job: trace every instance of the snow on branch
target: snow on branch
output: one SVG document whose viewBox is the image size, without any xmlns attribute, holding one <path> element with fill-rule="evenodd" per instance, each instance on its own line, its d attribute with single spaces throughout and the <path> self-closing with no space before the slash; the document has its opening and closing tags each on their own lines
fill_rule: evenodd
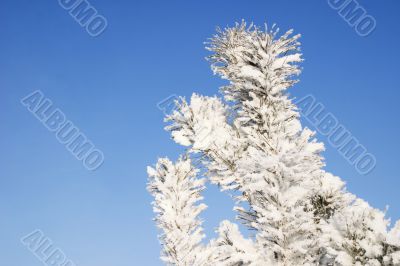
<svg viewBox="0 0 400 266">
<path fill-rule="evenodd" d="M 366 202 L 347 192 L 344 181 L 324 170 L 323 145 L 314 138 L 315 132 L 301 126 L 298 110 L 286 90 L 298 81 L 294 77 L 300 73 L 299 64 L 302 60 L 299 50 L 299 37 L 290 30 L 280 36 L 274 26 L 263 30 L 253 25 L 242 22 L 231 28 L 220 29 L 207 46 L 213 54 L 209 57 L 214 72 L 229 81 L 229 85 L 222 87 L 226 102 L 218 97 L 210 97 L 193 94 L 189 102 L 180 97 L 175 111 L 166 118 L 168 130 L 175 142 L 187 147 L 187 156 L 181 157 L 175 164 L 167 159 L 160 159 L 155 168 L 148 167 L 149 181 L 148 189 L 155 199 L 153 203 L 157 225 L 162 231 L 160 238 L 163 248 L 162 258 L 167 264 L 180 266 L 195 265 L 247 265 L 256 266 L 267 265 L 290 266 L 294 265 L 377 266 L 400 266 L 400 221 L 391 230 L 384 212 L 373 208 Z M 227 221 L 222 221 L 217 231 L 219 237 L 202 246 L 203 233 L 199 216 L 206 206 L 200 202 L 202 198 L 201 193 L 205 186 L 205 179 L 196 177 L 199 172 L 188 158 L 198 156 L 198 164 L 210 182 L 218 185 L 221 189 L 235 192 L 237 218 L 255 234 L 246 239 L 240 232 L 237 225 Z"/>
<path fill-rule="evenodd" d="M 257 94 L 275 94 L 280 92 L 295 84 L 297 80 L 291 78 L 295 75 L 299 75 L 301 71 L 298 65 L 302 60 L 299 51 L 299 42 L 300 34 L 292 35 L 293 30 L 289 30 L 277 39 L 278 30 L 273 26 L 269 31 L 266 25 L 266 30 L 264 31 L 252 24 L 248 25 L 244 22 L 233 27 L 222 30 L 218 28 L 218 33 L 209 41 L 207 49 L 214 53 L 208 58 L 212 63 L 212 69 L 223 78 L 229 80 L 232 84 L 223 88 L 223 92 L 225 93 L 228 100 L 244 100 L 250 98 L 250 92 Z"/>
<path fill-rule="evenodd" d="M 201 226 L 201 221 L 198 216 L 206 207 L 206 205 L 198 202 L 202 200 L 201 192 L 204 188 L 205 178 L 199 179 L 196 177 L 197 171 L 191 164 L 190 158 L 180 158 L 176 164 L 174 164 L 166 158 L 161 158 L 158 162 L 155 168 L 148 167 L 147 171 L 149 176 L 148 190 L 154 197 L 153 207 L 154 211 L 157 215 L 155 220 L 158 226 L 162 231 L 160 238 L 164 248 L 162 258 L 167 264 L 187 266 L 196 265 L 201 248 L 200 242 L 204 236 Z"/>
</svg>

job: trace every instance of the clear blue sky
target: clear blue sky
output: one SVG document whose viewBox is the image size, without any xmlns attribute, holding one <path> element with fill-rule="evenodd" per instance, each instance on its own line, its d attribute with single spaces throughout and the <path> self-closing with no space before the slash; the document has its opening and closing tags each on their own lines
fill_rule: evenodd
<svg viewBox="0 0 400 266">
<path fill-rule="evenodd" d="M 381 209 L 389 205 L 388 215 L 395 219 L 400 219 L 399 174 L 400 127 L 399 122 L 399 50 L 400 32 L 398 16 L 400 4 L 397 0 L 380 1 L 359 1 L 377 21 L 377 28 L 369 37 L 360 37 L 324 0 L 301 1 L 124 1 L 91 0 L 91 2 L 108 21 L 109 26 L 101 36 L 94 38 L 88 35 L 55 0 L 2 0 L 0 11 L 0 94 L 1 98 L 0 113 L 1 128 L 0 135 L 0 266 L 38 266 L 43 264 L 19 242 L 20 237 L 39 228 L 79 266 L 97 266 L 160 265 L 157 232 L 152 220 L 151 199 L 146 190 L 146 166 L 154 163 L 159 155 L 176 159 L 181 149 L 171 141 L 168 133 L 163 130 L 162 114 L 156 107 L 157 102 L 172 94 L 188 96 L 193 92 L 209 95 L 218 94 L 218 89 L 224 82 L 214 76 L 204 58 L 208 54 L 202 43 L 214 33 L 215 27 L 230 25 L 243 18 L 257 24 L 276 22 L 283 31 L 292 27 L 303 36 L 301 40 L 305 60 L 301 82 L 291 89 L 292 95 L 299 97 L 311 93 L 331 111 L 377 158 L 377 167 L 370 175 L 362 176 L 329 144 L 325 153 L 328 170 L 341 177 L 347 182 L 349 190 Z M 21 105 L 20 99 L 36 89 L 43 91 L 105 155 L 104 164 L 95 172 L 87 171 L 28 110 Z M 207 234 L 211 236 L 220 219 L 235 217 L 230 211 L 233 204 L 228 196 L 220 193 L 213 187 L 204 194 L 209 208 L 204 216 Z"/>
</svg>

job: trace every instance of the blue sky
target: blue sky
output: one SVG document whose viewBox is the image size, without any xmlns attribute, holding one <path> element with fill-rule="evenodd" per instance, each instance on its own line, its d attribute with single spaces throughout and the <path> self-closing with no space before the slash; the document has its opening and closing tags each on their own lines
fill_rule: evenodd
<svg viewBox="0 0 400 266">
<path fill-rule="evenodd" d="M 292 28 L 303 35 L 301 39 L 305 61 L 300 83 L 290 90 L 297 98 L 311 93 L 326 106 L 377 159 L 377 167 L 367 176 L 360 175 L 336 150 L 327 144 L 325 153 L 327 169 L 345 180 L 350 191 L 365 199 L 372 205 L 382 209 L 389 205 L 388 217 L 400 219 L 399 176 L 398 172 L 400 143 L 400 127 L 398 122 L 400 39 L 398 23 L 399 2 L 394 0 L 383 1 L 359 0 L 360 4 L 376 19 L 377 27 L 370 36 L 361 37 L 324 1 L 165 1 L 115 1 L 95 0 L 89 1 L 108 22 L 107 30 L 97 38 L 92 37 L 55 1 L 2 0 L 0 11 L 0 96 L 1 146 L 0 155 L 0 266 L 43 265 L 20 241 L 20 237 L 40 228 L 76 265 L 95 266 L 160 265 L 157 231 L 152 221 L 151 198 L 146 190 L 146 166 L 155 162 L 160 155 L 176 159 L 182 149 L 171 141 L 168 133 L 163 130 L 163 115 L 155 104 L 172 94 L 190 96 L 192 92 L 214 96 L 224 82 L 212 74 L 208 63 L 204 58 L 208 54 L 203 44 L 215 31 L 215 26 L 225 26 L 244 19 L 260 25 L 265 22 L 278 24 L 282 31 Z M 20 103 L 20 99 L 35 90 L 41 90 L 105 155 L 104 163 L 96 172 L 89 171 Z M 208 237 L 213 235 L 213 230 L 223 218 L 233 219 L 232 200 L 212 186 L 204 195 L 209 208 L 203 216 Z M 319 133 L 318 139 L 326 141 Z"/>
</svg>

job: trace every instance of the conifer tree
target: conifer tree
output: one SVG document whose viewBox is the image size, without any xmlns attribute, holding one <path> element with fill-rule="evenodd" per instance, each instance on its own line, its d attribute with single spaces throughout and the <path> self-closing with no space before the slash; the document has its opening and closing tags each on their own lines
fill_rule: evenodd
<svg viewBox="0 0 400 266">
<path fill-rule="evenodd" d="M 206 48 L 213 53 L 209 58 L 214 72 L 230 83 L 220 89 L 224 99 L 193 94 L 189 102 L 184 97 L 176 102 L 176 109 L 166 117 L 167 128 L 175 142 L 188 148 L 186 153 L 175 165 L 167 159 L 160 159 L 155 169 L 148 168 L 150 179 L 148 188 L 155 198 L 154 205 L 157 223 L 162 231 L 163 259 L 169 265 L 379 265 L 400 265 L 400 222 L 388 232 L 389 222 L 382 211 L 372 208 L 364 201 L 346 191 L 344 183 L 341 179 L 325 171 L 321 153 L 324 149 L 323 144 L 315 140 L 313 131 L 300 125 L 298 110 L 286 90 L 297 83 L 302 57 L 299 48 L 299 35 L 294 35 L 291 30 L 279 36 L 276 27 L 261 29 L 243 22 L 231 28 L 219 29 Z M 205 208 L 200 195 L 205 186 L 205 178 L 225 191 L 239 191 L 235 208 L 239 222 L 256 232 L 254 237 L 244 238 L 235 223 L 223 220 L 217 230 L 218 236 L 207 244 L 202 244 L 203 233 L 199 216 Z M 199 171 L 191 161 L 191 157 L 201 158 L 199 168 L 205 170 L 205 177 L 199 177 Z"/>
</svg>

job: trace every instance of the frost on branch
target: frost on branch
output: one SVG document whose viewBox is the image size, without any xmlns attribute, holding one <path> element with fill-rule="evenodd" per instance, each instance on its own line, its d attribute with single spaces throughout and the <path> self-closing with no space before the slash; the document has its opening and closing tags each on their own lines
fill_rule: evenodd
<svg viewBox="0 0 400 266">
<path fill-rule="evenodd" d="M 217 231 L 219 238 L 218 238 L 210 243 L 210 252 L 212 255 L 212 261 L 217 265 L 261 265 L 267 262 L 267 258 L 263 258 L 261 254 L 258 253 L 253 241 L 249 239 L 245 239 L 240 232 L 237 225 L 233 224 L 228 221 L 222 221 Z"/>
<path fill-rule="evenodd" d="M 376 209 L 371 208 L 368 203 L 360 199 L 356 199 L 352 204 L 347 206 L 338 214 L 333 216 L 332 223 L 336 232 L 333 234 L 336 239 L 331 247 L 338 250 L 336 260 L 340 265 L 381 265 L 382 259 L 385 254 L 384 248 L 386 239 L 388 222 L 384 217 L 384 213 Z M 336 243 L 338 246 L 334 247 Z"/>
<path fill-rule="evenodd" d="M 162 259 L 169 264 L 186 266 L 193 265 L 197 265 L 199 258 L 197 257 L 201 250 L 200 243 L 204 235 L 201 226 L 201 221 L 198 217 L 201 212 L 206 208 L 206 204 L 197 204 L 202 198 L 200 193 L 204 188 L 204 184 L 205 180 L 196 178 L 197 170 L 193 168 L 189 159 L 182 158 L 174 165 L 169 159 L 164 158 L 159 160 L 155 168 L 148 167 L 148 173 L 150 181 L 148 185 L 148 189 L 155 199 L 153 203 L 154 212 L 157 214 L 156 219 L 159 228 L 163 230 L 160 240 L 164 246 L 163 251 Z"/>
<path fill-rule="evenodd" d="M 290 78 L 294 75 L 300 74 L 300 70 L 297 64 L 302 61 L 299 51 L 299 42 L 300 34 L 291 36 L 293 31 L 291 29 L 277 39 L 278 30 L 273 28 L 270 30 L 263 31 L 253 25 L 247 26 L 245 22 L 232 28 L 228 28 L 224 30 L 218 29 L 218 33 L 211 40 L 208 49 L 215 53 L 209 57 L 212 64 L 212 69 L 222 77 L 230 81 L 231 85 L 223 87 L 223 91 L 226 95 L 228 100 L 239 100 L 244 101 L 252 98 L 251 93 L 261 96 L 262 95 L 279 93 L 296 83 L 298 81 Z"/>
<path fill-rule="evenodd" d="M 237 188 L 239 180 L 236 177 L 234 170 L 235 166 L 234 161 L 238 159 L 240 155 L 247 146 L 240 137 L 240 132 L 234 123 L 228 123 L 229 117 L 228 107 L 217 97 L 206 97 L 193 94 L 189 104 L 183 97 L 177 104 L 177 109 L 171 115 L 167 116 L 166 121 L 171 123 L 165 128 L 171 132 L 172 137 L 176 142 L 182 145 L 191 147 L 191 151 L 195 153 L 202 153 L 205 159 L 204 163 L 208 164 L 207 170 L 209 169 L 211 181 L 218 184 L 225 190 Z"/>
<path fill-rule="evenodd" d="M 177 104 L 177 109 L 170 115 L 166 119 L 167 122 L 171 121 L 173 123 L 166 127 L 166 129 L 172 132 L 173 139 L 179 144 L 186 146 L 192 145 L 192 149 L 195 151 L 203 151 L 213 147 L 221 147 L 230 143 L 234 134 L 231 128 L 227 123 L 227 107 L 216 97 L 206 97 L 193 94 L 189 104 L 183 97 Z"/>
<path fill-rule="evenodd" d="M 216 240 L 212 240 L 208 246 L 202 245 L 201 241 L 204 237 L 199 216 L 202 211 L 206 208 L 206 204 L 197 203 L 202 200 L 201 192 L 204 188 L 205 179 L 196 177 L 198 170 L 193 167 L 190 159 L 186 157 L 179 159 L 176 164 L 165 158 L 159 159 L 155 168 L 148 167 L 149 182 L 148 189 L 155 199 L 153 203 L 154 212 L 157 214 L 156 219 L 157 225 L 162 231 L 160 238 L 163 248 L 162 260 L 169 265 L 189 266 L 196 265 L 232 265 L 232 261 L 239 265 L 248 264 L 252 258 L 255 261 L 257 253 L 251 240 L 247 240 L 242 237 L 238 229 L 238 226 L 227 221 L 222 222 L 217 231 L 220 235 Z"/>
<path fill-rule="evenodd" d="M 197 179 L 194 168 L 188 159 L 181 159 L 175 165 L 165 159 L 161 160 L 155 169 L 149 171 L 150 180 L 149 189 L 155 197 L 154 207 L 157 214 L 158 225 L 163 231 L 164 261 L 173 265 L 276 265 L 280 266 L 303 265 L 371 265 L 400 266 L 400 222 L 389 231 L 389 222 L 382 211 L 372 208 L 369 204 L 346 191 L 345 183 L 338 177 L 323 170 L 325 164 L 322 155 L 325 146 L 316 140 L 312 131 L 301 126 L 298 109 L 293 103 L 287 90 L 295 84 L 300 73 L 299 64 L 302 60 L 299 47 L 299 35 L 292 35 L 292 29 L 280 36 L 275 28 L 262 30 L 254 26 L 243 23 L 220 31 L 209 41 L 208 48 L 213 54 L 209 58 L 215 73 L 228 80 L 229 84 L 221 88 L 224 99 L 193 94 L 190 100 L 180 99 L 174 112 L 166 117 L 167 129 L 177 143 L 187 147 L 188 157 L 196 159 L 202 172 L 211 183 L 217 184 L 223 191 L 235 191 L 235 208 L 238 220 L 255 233 L 247 239 L 240 232 L 237 225 L 224 220 L 217 229 L 218 237 L 205 246 L 201 244 L 202 233 L 198 216 L 205 206 L 196 204 L 201 198 L 200 193 L 204 186 L 204 179 Z"/>
<path fill-rule="evenodd" d="M 385 248 L 385 252 L 386 256 L 384 256 L 383 260 L 386 266 L 387 265 L 394 265 L 399 266 L 400 264 L 400 219 L 390 231 L 387 236 Z"/>
</svg>

